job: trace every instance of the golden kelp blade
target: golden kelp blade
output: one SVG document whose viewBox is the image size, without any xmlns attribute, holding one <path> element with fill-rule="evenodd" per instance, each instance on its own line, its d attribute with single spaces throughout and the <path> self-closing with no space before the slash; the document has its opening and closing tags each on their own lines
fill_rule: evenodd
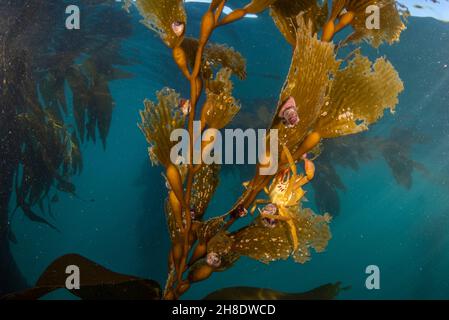
<svg viewBox="0 0 449 320">
<path fill-rule="evenodd" d="M 140 13 L 144 19 L 143 22 L 147 27 L 159 34 L 159 35 L 166 45 L 172 48 L 175 47 L 181 43 L 183 39 L 183 35 L 179 36 L 175 33 L 172 27 L 173 23 L 182 23 L 186 28 L 187 18 L 184 6 L 183 0 L 136 0 L 136 5 Z"/>
<path fill-rule="evenodd" d="M 166 220 L 167 228 L 168 232 L 171 242 L 175 242 L 175 241 L 180 234 L 181 233 L 181 229 L 179 225 L 177 225 L 176 220 L 175 214 L 174 214 L 173 210 L 170 205 L 169 199 L 166 199 L 164 203 L 164 212 Z"/>
<path fill-rule="evenodd" d="M 294 46 L 296 45 L 296 32 L 298 27 L 296 18 L 299 14 L 303 14 L 305 22 L 311 21 L 313 26 L 313 34 L 319 31 L 326 21 L 328 14 L 328 7 L 327 0 L 321 7 L 316 0 L 298 0 L 294 1 L 288 0 L 279 0 L 270 6 L 270 13 L 277 27 L 289 43 Z"/>
<path fill-rule="evenodd" d="M 212 79 L 213 77 L 214 69 L 223 68 L 227 68 L 231 70 L 233 74 L 237 75 L 242 81 L 247 77 L 246 65 L 246 61 L 242 55 L 237 51 L 235 49 L 224 44 L 210 43 L 206 47 L 205 46 L 201 70 L 202 70 L 202 74 L 205 79 Z M 192 68 L 194 63 L 195 57 L 198 47 L 198 40 L 193 38 L 185 38 L 181 45 L 182 48 L 186 54 L 188 65 Z"/>
<path fill-rule="evenodd" d="M 355 58 L 351 61 L 347 67 L 337 72 L 331 91 L 329 103 L 324 107 L 315 129 L 325 138 L 332 138 L 345 135 L 357 133 L 368 129 L 368 126 L 376 121 L 383 116 L 385 109 L 389 108 L 393 113 L 398 101 L 398 95 L 404 88 L 403 84 L 393 66 L 383 58 L 378 59 L 373 66 L 367 57 L 356 54 Z"/>
<path fill-rule="evenodd" d="M 206 242 L 210 239 L 222 229 L 225 224 L 225 219 L 228 217 L 224 216 L 218 216 L 220 217 L 215 217 L 203 222 L 199 222 L 195 221 L 194 223 L 196 224 L 195 228 L 197 237 L 200 243 L 201 242 Z"/>
<path fill-rule="evenodd" d="M 268 228 L 262 224 L 260 217 L 255 222 L 255 223 L 233 234 L 232 237 L 234 240 L 234 251 L 240 254 L 267 264 L 273 261 L 280 260 L 284 260 L 288 259 L 291 253 L 291 246 L 286 228 L 280 225 L 273 229 Z"/>
<path fill-rule="evenodd" d="M 274 228 L 270 228 L 264 225 L 262 218 L 258 217 L 253 224 L 236 232 L 231 235 L 234 241 L 234 251 L 238 253 L 266 263 L 278 260 L 284 260 L 292 256 L 297 263 L 304 263 L 310 260 L 311 255 L 310 248 L 314 248 L 316 252 L 320 252 L 324 251 L 331 237 L 329 226 L 330 218 L 328 214 L 321 216 L 314 213 L 309 209 L 304 209 L 297 206 L 289 209 L 289 213 L 296 228 L 296 232 L 292 233 L 290 229 L 292 227 L 286 222 L 280 220 Z M 294 242 L 298 243 L 298 249 L 294 251 Z M 296 239 L 292 239 L 294 235 Z"/>
<path fill-rule="evenodd" d="M 367 40 L 373 47 L 377 48 L 384 42 L 391 44 L 399 40 L 401 32 L 406 28 L 398 11 L 395 0 L 347 0 L 346 6 L 346 10 L 356 13 L 351 24 L 355 32 L 346 41 L 356 41 Z M 380 29 L 371 29 L 367 28 L 367 21 L 373 13 L 371 12 L 367 13 L 366 10 L 371 5 L 377 6 L 380 10 Z"/>
<path fill-rule="evenodd" d="M 240 254 L 234 250 L 234 242 L 233 238 L 228 235 L 230 234 L 224 231 L 220 231 L 215 236 L 211 238 L 207 245 L 207 253 L 217 253 L 220 257 L 221 262 L 219 267 L 217 267 L 215 271 L 224 271 L 228 269 L 240 258 Z"/>
<path fill-rule="evenodd" d="M 245 79 L 247 74 L 246 69 L 246 61 L 242 55 L 231 47 L 229 47 L 223 44 L 215 44 L 213 43 L 205 47 L 204 58 L 204 66 L 203 70 L 206 68 L 219 68 L 217 67 L 229 68 L 233 74 L 237 75 L 241 80 Z M 207 77 L 207 74 L 204 75 Z"/>
<path fill-rule="evenodd" d="M 215 165 L 203 165 L 199 171 L 195 175 L 192 190 L 192 199 L 191 204 L 195 211 L 195 220 L 199 219 L 203 216 L 212 197 L 219 183 L 219 166 L 214 164 Z"/>
<path fill-rule="evenodd" d="M 293 217 L 293 218 L 297 227 L 298 236 L 300 245 L 298 250 L 292 253 L 294 260 L 299 263 L 305 263 L 311 259 L 311 255 L 310 248 L 312 248 L 318 253 L 324 252 L 327 247 L 328 243 L 332 236 L 330 231 L 329 224 L 331 220 L 331 216 L 329 214 L 319 215 L 315 214 L 311 209 L 305 208 L 300 208 Z"/>
<path fill-rule="evenodd" d="M 231 75 L 231 69 L 223 68 L 218 72 L 215 80 L 208 81 L 206 85 L 206 102 L 202 111 L 202 122 L 204 121 L 210 128 L 221 129 L 230 123 L 230 122 L 238 112 L 240 110 L 240 106 L 232 95 L 233 85 L 230 79 Z"/>
<path fill-rule="evenodd" d="M 299 17 L 297 21 L 298 25 L 296 45 L 289 73 L 281 95 L 280 102 L 274 120 L 273 127 L 279 129 L 279 138 L 281 143 L 286 145 L 291 152 L 294 153 L 297 145 L 301 142 L 312 127 L 320 114 L 321 108 L 327 101 L 328 89 L 331 83 L 330 76 L 336 73 L 340 63 L 336 60 L 334 50 L 334 44 L 320 41 L 313 32 L 312 24 L 310 22 L 306 25 L 302 17 Z M 289 97 L 293 97 L 296 102 L 297 110 L 299 117 L 299 122 L 294 128 L 288 128 L 280 122 L 282 120 L 278 117 L 281 106 Z"/>
<path fill-rule="evenodd" d="M 184 127 L 185 117 L 180 110 L 179 105 L 180 96 L 173 89 L 165 88 L 156 93 L 158 101 L 158 105 L 149 100 L 144 101 L 145 109 L 140 111 L 141 121 L 139 125 L 147 140 L 150 145 L 149 152 L 150 158 L 155 165 L 158 161 L 159 162 L 166 166 L 171 163 L 170 156 L 171 149 L 177 142 L 170 142 L 170 136 L 173 130 Z"/>
</svg>

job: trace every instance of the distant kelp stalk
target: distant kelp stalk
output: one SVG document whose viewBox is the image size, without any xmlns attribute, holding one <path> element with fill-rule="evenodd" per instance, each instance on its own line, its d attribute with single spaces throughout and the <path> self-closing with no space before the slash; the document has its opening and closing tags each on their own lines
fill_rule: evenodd
<svg viewBox="0 0 449 320">
<path fill-rule="evenodd" d="M 50 205 L 58 201 L 60 192 L 77 196 L 76 186 L 71 182 L 71 177 L 81 172 L 83 165 L 81 145 L 86 140 L 96 141 L 98 136 L 105 147 L 115 105 L 108 85 L 112 80 L 130 77 L 128 73 L 119 70 L 116 66 L 129 64 L 120 53 L 120 44 L 131 32 L 130 18 L 110 0 L 87 1 L 83 0 L 77 2 L 82 9 L 89 10 L 90 14 L 84 21 L 82 30 L 68 31 L 59 18 L 68 5 L 62 1 L 30 1 L 16 0 L 3 2 L 0 12 L 0 79 L 1 83 L 0 114 L 0 294 L 23 288 L 26 284 L 11 255 L 9 245 L 18 241 L 11 227 L 15 213 L 22 213 L 30 220 L 57 229 Z M 16 201 L 13 210 L 8 210 L 12 198 Z M 71 92 L 73 100 L 68 102 Z"/>
</svg>

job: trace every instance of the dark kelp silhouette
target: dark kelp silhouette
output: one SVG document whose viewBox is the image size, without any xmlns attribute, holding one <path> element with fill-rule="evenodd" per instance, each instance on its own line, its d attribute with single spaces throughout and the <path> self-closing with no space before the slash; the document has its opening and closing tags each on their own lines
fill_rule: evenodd
<svg viewBox="0 0 449 320">
<path fill-rule="evenodd" d="M 157 300 L 161 298 L 162 291 L 158 283 L 154 281 L 121 274 L 113 272 L 79 255 L 73 254 L 69 254 L 59 258 L 47 267 L 36 283 L 35 287 L 21 292 L 5 296 L 3 299 L 10 300 L 33 300 L 38 299 L 53 291 L 60 289 L 66 289 L 66 283 L 67 275 L 66 270 L 67 266 L 72 265 L 79 267 L 82 272 L 80 279 L 80 290 L 70 290 L 71 293 L 84 300 L 111 300 L 115 299 L 128 300 Z"/>
<path fill-rule="evenodd" d="M 14 193 L 16 200 L 14 212 L 19 211 L 31 220 L 57 229 L 44 215 L 51 204 L 51 191 L 75 194 L 75 187 L 70 181 L 70 177 L 81 172 L 83 166 L 80 145 L 87 137 L 95 141 L 97 129 L 104 146 L 109 129 L 114 103 L 108 87 L 108 81 L 131 76 L 113 66 L 127 64 L 126 60 L 119 55 L 120 41 L 129 35 L 131 30 L 129 17 L 118 7 L 113 7 L 114 0 L 75 1 L 82 9 L 89 10 L 90 14 L 79 32 L 70 32 L 59 18 L 67 6 L 64 2 L 49 2 L 33 0 L 3 1 L 0 13 L 0 80 L 2 84 L 0 103 L 0 152 L 2 156 L 0 163 L 0 277 L 0 294 L 24 287 L 25 283 L 10 254 L 9 241 L 17 241 L 10 227 L 10 213 L 7 207 Z M 73 94 L 74 110 L 69 110 L 67 101 L 68 93 L 65 87 L 66 82 Z M 69 115 L 73 112 L 76 122 L 71 124 Z"/>
<path fill-rule="evenodd" d="M 117 273 L 111 271 L 104 267 L 77 254 L 68 254 L 57 259 L 43 272 L 33 288 L 20 292 L 4 296 L 2 300 L 36 300 L 58 289 L 66 289 L 74 295 L 84 300 L 160 300 L 162 296 L 162 290 L 159 284 L 155 281 Z M 348 288 L 342 288 L 338 281 L 337 283 L 324 285 L 304 293 L 284 293 L 269 289 L 242 287 L 226 288 L 212 293 L 206 296 L 205 300 L 284 300 L 308 300 L 312 299 L 327 300 L 336 298 L 341 291 Z M 67 278 L 66 268 L 71 265 L 77 265 L 82 271 L 80 289 L 68 290 L 66 283 Z"/>
<path fill-rule="evenodd" d="M 302 293 L 289 293 L 277 291 L 271 289 L 267 289 L 250 287 L 233 287 L 221 289 L 211 293 L 202 299 L 207 300 L 331 300 L 336 298 L 341 291 L 348 290 L 349 287 L 341 288 L 341 282 L 326 284 L 312 290 Z"/>
</svg>

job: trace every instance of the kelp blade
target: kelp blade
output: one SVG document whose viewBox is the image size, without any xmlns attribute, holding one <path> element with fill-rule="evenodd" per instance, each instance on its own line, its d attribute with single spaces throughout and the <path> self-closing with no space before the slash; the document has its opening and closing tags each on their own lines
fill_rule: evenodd
<svg viewBox="0 0 449 320">
<path fill-rule="evenodd" d="M 43 273 L 37 282 L 35 287 L 22 292 L 9 295 L 2 298 L 8 300 L 36 300 L 56 290 L 66 288 L 66 282 L 68 275 L 66 271 L 67 266 L 76 265 L 80 270 L 80 289 L 69 291 L 73 294 L 84 300 L 157 300 L 161 299 L 161 289 L 159 284 L 153 280 L 143 279 L 132 276 L 116 273 L 88 259 L 76 254 L 69 254 L 56 259 Z"/>
<path fill-rule="evenodd" d="M 348 289 L 346 288 L 342 288 L 340 282 L 335 283 L 329 283 L 303 293 L 288 293 L 277 291 L 270 289 L 251 287 L 233 287 L 221 289 L 213 292 L 204 297 L 203 300 L 331 300 L 337 298 L 341 291 Z"/>
</svg>

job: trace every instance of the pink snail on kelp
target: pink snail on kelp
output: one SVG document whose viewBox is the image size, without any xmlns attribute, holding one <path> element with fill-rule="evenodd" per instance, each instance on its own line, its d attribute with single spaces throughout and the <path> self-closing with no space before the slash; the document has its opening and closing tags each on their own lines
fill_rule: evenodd
<svg viewBox="0 0 449 320">
<path fill-rule="evenodd" d="M 185 30 L 185 24 L 181 22 L 177 21 L 174 21 L 171 26 L 174 33 L 179 37 L 180 37 L 184 34 Z"/>
<path fill-rule="evenodd" d="M 206 261 L 208 265 L 214 268 L 216 268 L 220 267 L 221 263 L 221 259 L 220 255 L 214 252 L 211 252 L 207 254 Z"/>
<path fill-rule="evenodd" d="M 282 106 L 279 113 L 279 117 L 282 118 L 282 123 L 283 121 L 284 125 L 290 128 L 296 126 L 299 122 L 299 118 L 296 105 L 295 99 L 291 96 Z"/>
<path fill-rule="evenodd" d="M 261 211 L 261 215 L 263 215 L 263 217 L 262 221 L 265 226 L 269 228 L 273 228 L 277 226 L 278 220 L 273 218 L 278 215 L 278 210 L 275 204 L 267 204 Z M 271 219 L 270 216 L 274 216 Z"/>
</svg>

